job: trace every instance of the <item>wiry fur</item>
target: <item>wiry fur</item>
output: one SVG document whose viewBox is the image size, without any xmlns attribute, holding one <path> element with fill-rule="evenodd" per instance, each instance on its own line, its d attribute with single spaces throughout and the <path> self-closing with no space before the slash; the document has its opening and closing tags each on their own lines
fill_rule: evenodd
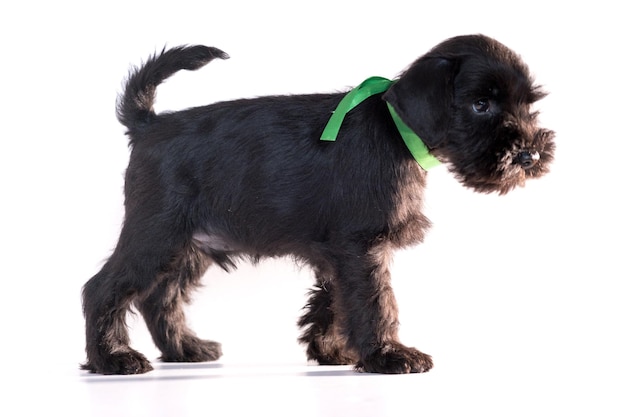
<svg viewBox="0 0 626 417">
<path fill-rule="evenodd" d="M 430 356 L 401 344 L 397 338 L 398 314 L 387 267 L 394 250 L 421 242 L 430 223 L 421 210 L 426 174 L 411 157 L 388 112 L 385 101 L 392 104 L 404 120 L 464 184 L 479 191 L 505 193 L 528 178 L 543 176 L 553 155 L 553 132 L 539 128 L 530 105 L 542 96 L 519 57 L 493 39 L 478 35 L 453 38 L 439 45 L 411 65 L 385 94 L 371 97 L 348 114 L 335 143 L 319 141 L 322 130 L 344 94 L 319 94 L 269 97 L 223 102 L 173 113 L 154 114 L 153 105 L 157 85 L 180 69 L 197 69 L 215 58 L 228 58 L 221 50 L 202 46 L 176 47 L 154 56 L 131 74 L 118 104 L 118 119 L 127 127 L 132 149 L 125 184 L 125 219 L 118 244 L 103 268 L 83 286 L 83 307 L 86 320 L 87 360 L 82 369 L 105 374 L 134 374 L 153 369 L 144 356 L 131 348 L 124 317 L 133 304 L 142 314 L 164 361 L 211 361 L 221 356 L 220 344 L 199 338 L 186 326 L 183 307 L 209 265 L 215 264 L 233 270 L 238 257 L 259 258 L 289 255 L 311 266 L 318 279 L 300 324 L 308 357 L 323 364 L 354 364 L 360 371 L 388 373 L 425 372 L 433 366 Z"/>
</svg>

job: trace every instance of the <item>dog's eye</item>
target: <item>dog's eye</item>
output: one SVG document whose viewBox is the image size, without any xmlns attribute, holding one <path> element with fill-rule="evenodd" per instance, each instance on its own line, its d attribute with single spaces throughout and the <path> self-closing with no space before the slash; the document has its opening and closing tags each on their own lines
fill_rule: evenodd
<svg viewBox="0 0 626 417">
<path fill-rule="evenodd" d="M 488 112 L 490 108 L 490 104 L 488 99 L 484 98 L 482 98 L 477 100 L 473 103 L 472 108 L 475 113 L 484 113 Z"/>
</svg>

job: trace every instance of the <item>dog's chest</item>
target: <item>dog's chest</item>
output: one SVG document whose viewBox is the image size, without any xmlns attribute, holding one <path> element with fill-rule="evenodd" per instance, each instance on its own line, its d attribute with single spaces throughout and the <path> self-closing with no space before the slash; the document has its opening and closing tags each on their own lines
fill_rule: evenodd
<svg viewBox="0 0 626 417">
<path fill-rule="evenodd" d="M 390 240 L 396 245 L 402 247 L 412 245 L 423 241 L 425 233 L 430 226 L 430 222 L 423 213 L 423 199 L 426 175 L 424 171 L 416 167 L 411 167 L 397 178 L 392 199 L 392 204 L 388 219 L 389 231 Z"/>
</svg>

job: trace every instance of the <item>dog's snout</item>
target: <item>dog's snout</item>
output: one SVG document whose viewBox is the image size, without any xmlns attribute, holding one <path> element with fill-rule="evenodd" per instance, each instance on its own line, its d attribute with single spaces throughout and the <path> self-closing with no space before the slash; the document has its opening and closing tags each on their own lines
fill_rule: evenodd
<svg viewBox="0 0 626 417">
<path fill-rule="evenodd" d="M 538 152 L 523 151 L 518 154 L 516 162 L 525 170 L 529 169 L 536 165 L 540 158 L 540 156 Z"/>
</svg>

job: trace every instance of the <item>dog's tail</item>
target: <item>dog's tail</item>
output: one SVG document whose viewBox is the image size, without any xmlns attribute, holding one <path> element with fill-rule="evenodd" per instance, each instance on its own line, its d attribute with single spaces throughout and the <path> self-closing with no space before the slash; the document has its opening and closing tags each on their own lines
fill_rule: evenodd
<svg viewBox="0 0 626 417">
<path fill-rule="evenodd" d="M 198 45 L 196 46 L 180 46 L 168 50 L 164 49 L 160 54 L 155 54 L 148 59 L 143 66 L 132 69 L 126 82 L 124 92 L 120 96 L 117 103 L 117 114 L 118 120 L 131 131 L 149 123 L 156 116 L 153 107 L 155 99 L 157 86 L 179 70 L 197 70 L 216 58 L 229 59 L 229 55 L 217 48 Z"/>
</svg>

